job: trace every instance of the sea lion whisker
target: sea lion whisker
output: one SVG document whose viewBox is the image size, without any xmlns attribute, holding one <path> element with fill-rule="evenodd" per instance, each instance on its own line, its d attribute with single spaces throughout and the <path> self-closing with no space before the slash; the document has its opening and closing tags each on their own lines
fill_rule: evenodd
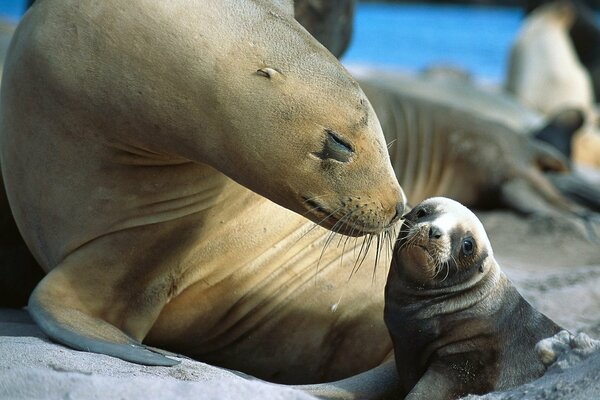
<svg viewBox="0 0 600 400">
<path fill-rule="evenodd" d="M 361 259 L 360 256 L 360 252 L 359 255 L 359 259 L 357 259 L 348 279 L 348 281 L 350 280 L 355 273 L 357 273 L 365 260 L 370 248 L 372 240 L 373 240 L 373 235 L 369 234 L 367 238 L 365 240 L 366 245 L 364 249 L 364 252 Z"/>
<path fill-rule="evenodd" d="M 449 264 L 446 262 L 443 267 L 444 268 L 446 273 L 442 281 L 443 282 L 449 277 L 450 273 L 450 271 Z"/>
<path fill-rule="evenodd" d="M 293 247 L 301 240 L 307 235 L 310 233 L 328 219 L 341 209 L 343 207 L 340 207 L 317 223 L 313 223 L 313 225 L 308 231 L 304 233 L 294 242 L 290 248 Z"/>
<path fill-rule="evenodd" d="M 418 239 L 418 234 L 413 234 L 413 235 L 409 237 L 405 243 L 406 246 L 409 247 L 413 246 Z"/>
<path fill-rule="evenodd" d="M 355 257 L 355 266 L 360 259 L 362 253 L 363 255 L 363 252 L 367 244 L 368 239 L 368 235 L 363 237 L 362 236 L 362 241 L 358 254 L 359 255 Z M 358 241 L 358 238 L 357 239 Z"/>
<path fill-rule="evenodd" d="M 356 226 L 352 223 L 350 232 L 348 232 L 348 235 L 340 235 L 340 240 L 338 243 L 338 248 L 345 236 L 346 238 L 354 233 L 355 229 L 356 231 Z M 347 225 L 347 220 L 349 220 L 356 210 L 347 213 L 337 222 L 342 222 Z"/>
<path fill-rule="evenodd" d="M 307 198 L 306 197 L 302 204 L 306 204 L 307 203 L 315 201 L 313 200 L 321 199 L 327 197 L 332 197 L 336 195 L 334 194 L 325 194 L 323 195 L 315 196 Z"/>
<path fill-rule="evenodd" d="M 324 245 L 322 249 L 316 264 L 315 279 L 315 285 L 317 278 L 318 274 L 320 265 L 326 249 L 330 243 L 331 239 L 335 234 L 336 233 L 332 231 L 327 234 Z"/>
<path fill-rule="evenodd" d="M 387 144 L 387 149 L 389 150 L 394 143 L 399 139 L 396 138 L 392 140 L 388 143 Z"/>
<path fill-rule="evenodd" d="M 320 264 L 325 253 L 325 251 L 337 233 L 336 230 L 338 224 L 343 223 L 341 218 L 340 220 L 339 220 L 335 223 L 326 236 L 325 242 L 318 259 L 316 266 L 315 277 L 315 281 L 316 281 L 319 270 Z M 341 207 L 329 215 L 333 215 L 336 212 L 340 210 L 342 207 Z"/>
<path fill-rule="evenodd" d="M 450 259 L 452 260 L 456 270 L 456 273 L 460 272 L 459 271 L 458 262 L 452 254 L 450 254 Z"/>
<path fill-rule="evenodd" d="M 340 235 L 340 238 L 344 236 L 338 232 L 339 227 L 346 224 L 345 219 L 350 218 L 355 211 L 351 211 L 338 220 L 332 227 L 329 232 L 323 248 L 321 252 L 317 266 L 317 271 L 321 260 L 324 254 L 325 250 L 333 240 L 336 235 Z M 340 207 L 336 212 L 340 210 L 343 207 Z M 339 242 L 338 245 L 339 247 Z"/>
<path fill-rule="evenodd" d="M 376 251 L 374 265 L 372 276 L 372 284 L 375 283 L 376 278 L 376 274 L 378 263 L 379 263 L 380 255 L 381 238 L 379 234 L 377 235 L 376 236 Z"/>
<path fill-rule="evenodd" d="M 331 217 L 337 210 L 327 216 L 317 223 L 313 222 L 313 226 L 307 231 L 299 237 L 299 239 L 293 244 L 295 245 L 296 244 L 307 235 L 311 232 L 318 227 L 322 226 L 321 224 Z M 306 217 L 307 212 L 301 216 Z M 311 209 L 313 210 L 317 209 L 315 208 L 316 209 Z"/>
<path fill-rule="evenodd" d="M 384 245 L 386 253 L 386 259 L 384 265 L 389 266 L 391 262 L 392 243 L 390 230 L 386 229 L 384 232 Z"/>
</svg>

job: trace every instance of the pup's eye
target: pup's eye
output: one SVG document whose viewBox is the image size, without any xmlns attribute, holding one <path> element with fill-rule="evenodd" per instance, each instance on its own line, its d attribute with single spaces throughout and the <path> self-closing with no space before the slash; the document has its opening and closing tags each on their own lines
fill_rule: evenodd
<svg viewBox="0 0 600 400">
<path fill-rule="evenodd" d="M 323 159 L 332 159 L 341 162 L 348 162 L 354 153 L 353 147 L 345 140 L 335 133 L 333 131 L 327 130 L 326 135 L 324 146 L 322 152 L 314 154 Z"/>
<path fill-rule="evenodd" d="M 417 210 L 416 215 L 417 218 L 422 218 L 426 216 L 427 215 L 427 211 L 423 208 L 419 208 L 421 209 Z"/>
<path fill-rule="evenodd" d="M 472 239 L 470 238 L 466 238 L 468 239 L 464 239 L 462 243 L 462 251 L 464 255 L 468 256 L 472 254 L 474 250 L 474 244 Z"/>
</svg>

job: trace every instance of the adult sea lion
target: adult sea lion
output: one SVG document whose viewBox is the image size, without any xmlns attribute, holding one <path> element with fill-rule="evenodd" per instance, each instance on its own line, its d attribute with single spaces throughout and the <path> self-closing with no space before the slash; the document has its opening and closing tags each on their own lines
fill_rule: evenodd
<svg viewBox="0 0 600 400">
<path fill-rule="evenodd" d="M 486 106 L 484 102 L 477 101 L 482 95 L 471 99 L 466 92 L 463 100 L 461 93 L 417 79 L 382 73 L 360 75 L 359 81 L 376 111 L 390 146 L 390 155 L 399 180 L 407 195 L 410 203 L 415 204 L 428 197 L 443 196 L 452 198 L 468 206 L 485 207 L 507 206 L 524 213 L 538 213 L 579 215 L 580 208 L 563 196 L 549 181 L 545 174 L 550 171 L 567 172 L 569 168 L 567 160 L 554 149 L 544 143 L 534 140 L 529 136 L 506 123 L 499 115 L 499 108 Z M 494 104 L 505 103 L 500 97 Z"/>
<path fill-rule="evenodd" d="M 428 77 L 410 75 L 379 70 L 363 71 L 358 74 L 359 83 L 369 98 L 378 116 L 390 147 L 390 154 L 400 182 L 413 205 L 431 196 L 451 197 L 469 206 L 485 208 L 503 206 L 525 213 L 544 213 L 558 216 L 577 215 L 583 216 L 589 212 L 574 204 L 579 203 L 586 209 L 600 212 L 600 187 L 584 179 L 572 170 L 567 159 L 570 154 L 562 154 L 535 138 L 549 135 L 554 146 L 563 138 L 570 138 L 582 125 L 582 114 L 576 110 L 564 110 L 549 119 L 525 107 L 513 97 L 505 93 L 483 90 L 473 84 L 453 79 L 433 80 Z"/>
<path fill-rule="evenodd" d="M 468 394 L 480 394 L 517 386 L 543 375 L 545 368 L 534 349 L 538 342 L 559 332 L 561 328 L 526 302 L 501 271 L 494 257 L 491 245 L 482 224 L 472 212 L 458 202 L 445 198 L 436 197 L 424 201 L 416 206 L 407 214 L 395 246 L 385 292 L 385 321 L 392 337 L 399 376 L 402 388 L 401 397 L 408 399 L 449 400 Z"/>
<path fill-rule="evenodd" d="M 525 21 L 511 49 L 506 87 L 509 92 L 514 94 L 528 106 L 548 114 L 566 106 L 576 107 L 587 109 L 594 103 L 594 97 L 590 77 L 578 58 L 568 33 L 575 19 L 575 10 L 568 1 L 556 1 L 541 6 L 532 12 Z"/>
<path fill-rule="evenodd" d="M 596 99 L 600 97 L 600 31 L 594 10 L 584 2 L 579 0 L 570 0 L 569 2 L 575 10 L 575 18 L 569 30 L 569 36 L 579 59 L 589 72 L 591 77 Z M 528 14 L 544 4 L 553 2 L 557 0 L 527 0 L 525 6 L 525 11 Z"/>
<path fill-rule="evenodd" d="M 351 241 L 346 248 L 322 252 L 329 233 L 309 222 L 301 213 L 323 226 L 353 236 L 388 231 L 403 212 L 405 198 L 393 172 L 378 120 L 362 91 L 337 60 L 294 20 L 291 2 L 243 1 L 104 2 L 47 0 L 35 4 L 24 17 L 13 38 L 5 66 L 0 117 L 2 167 L 7 193 L 17 224 L 33 254 L 48 274 L 35 290 L 28 305 L 36 321 L 51 338 L 76 348 L 103 353 L 144 364 L 170 365 L 174 362 L 141 346 L 140 340 L 274 381 L 303 383 L 342 378 L 378 365 L 392 350 L 381 316 L 383 293 L 373 294 L 372 271 L 358 273 L 351 283 L 347 282 L 352 251 L 359 252 L 362 241 Z"/>
<path fill-rule="evenodd" d="M 569 31 L 576 21 L 578 13 L 575 5 L 568 1 L 555 1 L 536 8 L 527 18 L 511 50 L 506 88 L 525 104 L 547 115 L 568 107 L 577 108 L 585 112 L 587 122 L 574 138 L 574 159 L 581 163 L 600 167 L 600 134 L 598 130 L 598 117 L 590 73 L 582 64 L 576 53 Z"/>
</svg>

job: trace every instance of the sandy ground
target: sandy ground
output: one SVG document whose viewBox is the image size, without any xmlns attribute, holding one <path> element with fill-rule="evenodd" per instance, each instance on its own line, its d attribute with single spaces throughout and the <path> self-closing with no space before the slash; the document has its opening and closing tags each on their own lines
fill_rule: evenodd
<svg viewBox="0 0 600 400">
<path fill-rule="evenodd" d="M 103 398 L 140 399 L 153 398 L 202 399 L 307 399 L 311 397 L 297 390 L 246 379 L 231 372 L 186 359 L 178 366 L 170 368 L 140 366 L 106 356 L 75 351 L 52 343 L 40 332 L 24 310 L 0 310 L 0 399 L 98 399 Z M 600 244 L 588 240 L 582 232 L 568 221 L 535 217 L 523 218 L 506 211 L 479 212 L 491 240 L 496 256 L 504 270 L 528 300 L 536 307 L 569 330 L 589 332 L 592 336 L 600 337 Z M 600 398 L 600 383 L 597 378 L 600 367 L 600 351 L 579 357 L 569 355 L 571 359 L 554 364 L 545 376 L 537 381 L 505 393 L 489 395 L 484 399 L 583 399 Z"/>
</svg>

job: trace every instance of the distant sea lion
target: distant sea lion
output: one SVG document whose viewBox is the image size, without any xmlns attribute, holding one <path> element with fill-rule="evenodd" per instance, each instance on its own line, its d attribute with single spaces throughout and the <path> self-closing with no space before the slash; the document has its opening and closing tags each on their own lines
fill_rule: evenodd
<svg viewBox="0 0 600 400">
<path fill-rule="evenodd" d="M 512 96 L 500 91 L 485 90 L 462 79 L 445 78 L 432 80 L 429 76 L 417 76 L 381 70 L 363 70 L 355 73 L 361 86 L 369 98 L 378 116 L 390 147 L 391 158 L 401 184 L 413 205 L 433 195 L 449 197 L 469 206 L 486 208 L 504 206 L 525 213 L 544 213 L 556 215 L 580 215 L 582 211 L 576 202 L 593 211 L 600 211 L 600 188 L 586 181 L 569 167 L 569 154 L 561 154 L 537 137 L 556 146 L 577 132 L 583 122 L 581 111 L 568 109 L 561 111 L 549 119 L 525 107 Z"/>
<path fill-rule="evenodd" d="M 519 108 L 502 97 L 486 99 L 483 93 L 430 83 L 422 79 L 381 72 L 373 72 L 359 76 L 360 83 L 376 111 L 390 147 L 390 155 L 399 180 L 412 205 L 428 197 L 437 196 L 450 197 L 468 206 L 485 207 L 507 206 L 524 213 L 578 214 L 580 208 L 562 195 L 550 182 L 545 174 L 551 171 L 561 173 L 569 171 L 567 159 L 545 143 L 534 140 L 515 126 L 526 122 L 507 123 L 502 113 L 508 111 L 510 119 L 519 114 Z M 542 121 L 539 116 L 532 123 Z M 457 88 L 466 86 L 460 83 Z"/>
<path fill-rule="evenodd" d="M 600 167 L 600 134 L 598 130 L 598 116 L 592 84 L 589 72 L 581 63 L 569 33 L 578 19 L 577 8 L 571 1 L 556 1 L 539 6 L 528 16 L 511 50 L 506 88 L 525 104 L 548 116 L 563 108 L 578 108 L 586 113 L 586 124 L 575 137 L 573 147 L 574 159 L 583 164 Z"/>
<path fill-rule="evenodd" d="M 483 226 L 474 214 L 461 204 L 449 199 L 437 197 L 423 201 L 407 214 L 395 247 L 385 292 L 385 321 L 392 337 L 402 391 L 400 397 L 408 399 L 449 400 L 468 394 L 478 394 L 515 387 L 543 375 L 545 368 L 538 356 L 535 347 L 538 342 L 559 332 L 561 328 L 527 303 L 501 271 L 493 255 L 492 248 Z"/>
<path fill-rule="evenodd" d="M 578 57 L 580 61 L 586 68 L 589 72 L 592 79 L 595 97 L 600 98 L 600 28 L 597 20 L 595 11 L 588 6 L 585 2 L 578 0 L 570 0 L 569 2 L 574 9 L 575 13 L 574 21 L 569 30 L 569 35 Z M 543 4 L 550 3 L 557 0 L 526 0 L 525 12 L 528 14 L 535 10 Z"/>
</svg>

